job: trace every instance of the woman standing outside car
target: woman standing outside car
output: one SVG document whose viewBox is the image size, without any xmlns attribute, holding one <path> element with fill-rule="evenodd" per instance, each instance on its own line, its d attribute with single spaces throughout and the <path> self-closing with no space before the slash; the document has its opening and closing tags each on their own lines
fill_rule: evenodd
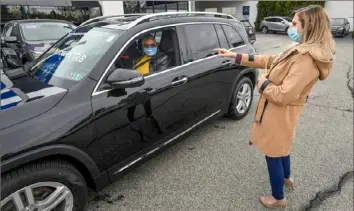
<svg viewBox="0 0 354 211">
<path fill-rule="evenodd" d="M 325 80 L 329 75 L 332 69 L 335 50 L 335 46 L 330 29 L 330 20 L 325 10 L 319 6 L 309 6 L 296 11 L 288 32 L 290 39 L 298 43 L 284 52 L 279 56 L 255 55 L 239 54 L 223 49 L 216 49 L 221 57 L 235 58 L 238 64 L 251 67 L 269 69 L 269 72 L 261 76 L 257 83 L 258 90 L 261 94 L 257 108 L 250 138 L 250 144 L 254 144 L 258 149 L 266 155 L 266 159 L 272 192 L 272 196 L 264 196 L 260 197 L 260 201 L 266 208 L 287 206 L 287 201 L 284 195 L 283 190 L 284 183 L 293 187 L 294 181 L 290 176 L 290 154 L 295 132 L 296 125 L 303 111 L 303 107 L 312 88 L 318 80 Z"/>
</svg>

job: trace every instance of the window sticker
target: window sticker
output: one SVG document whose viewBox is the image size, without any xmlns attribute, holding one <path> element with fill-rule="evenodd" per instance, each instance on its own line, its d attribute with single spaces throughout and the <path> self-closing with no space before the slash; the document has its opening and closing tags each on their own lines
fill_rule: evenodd
<svg viewBox="0 0 354 211">
<path fill-rule="evenodd" d="M 87 56 L 85 54 L 77 53 L 68 52 L 60 50 L 56 50 L 54 54 L 57 55 L 71 59 L 74 61 L 81 63 L 85 60 Z"/>
<path fill-rule="evenodd" d="M 70 73 L 70 78 L 73 80 L 79 81 L 81 77 L 81 74 L 77 73 Z"/>
</svg>

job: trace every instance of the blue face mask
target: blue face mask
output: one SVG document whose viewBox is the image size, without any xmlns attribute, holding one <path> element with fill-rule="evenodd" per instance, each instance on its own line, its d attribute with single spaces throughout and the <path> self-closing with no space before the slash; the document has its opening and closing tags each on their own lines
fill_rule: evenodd
<svg viewBox="0 0 354 211">
<path fill-rule="evenodd" d="M 301 42 L 301 41 L 303 37 L 302 35 L 298 33 L 296 28 L 292 28 L 287 31 L 287 32 L 290 39 L 296 42 Z"/>
<path fill-rule="evenodd" d="M 157 53 L 157 47 L 146 47 L 145 49 L 144 47 L 144 52 L 146 55 L 151 57 L 156 55 Z"/>
</svg>

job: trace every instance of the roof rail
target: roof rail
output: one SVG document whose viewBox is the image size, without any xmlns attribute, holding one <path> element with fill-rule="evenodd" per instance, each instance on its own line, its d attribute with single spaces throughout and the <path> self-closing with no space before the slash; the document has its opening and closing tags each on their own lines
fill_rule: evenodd
<svg viewBox="0 0 354 211">
<path fill-rule="evenodd" d="M 225 19 L 233 19 L 237 20 L 236 18 L 230 15 L 222 13 L 210 12 L 163 12 L 159 13 L 156 13 L 145 15 L 141 17 L 138 18 L 130 23 L 127 28 L 131 28 L 145 21 L 149 21 L 152 18 L 161 16 L 178 15 L 184 15 L 188 16 L 193 15 L 214 15 L 214 17 L 218 17 L 219 16 L 223 17 L 223 16 L 227 18 Z"/>
<path fill-rule="evenodd" d="M 106 19 L 113 18 L 118 17 L 116 18 L 125 17 L 129 17 L 140 16 L 144 16 L 147 14 L 143 13 L 134 13 L 130 14 L 116 15 L 99 16 L 94 18 L 92 18 L 80 24 L 79 26 L 87 25 L 87 24 L 98 21 Z"/>
</svg>

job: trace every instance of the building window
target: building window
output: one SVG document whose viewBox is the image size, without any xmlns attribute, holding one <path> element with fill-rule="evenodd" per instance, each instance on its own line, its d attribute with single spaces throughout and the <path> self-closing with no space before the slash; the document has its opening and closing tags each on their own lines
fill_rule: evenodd
<svg viewBox="0 0 354 211">
<path fill-rule="evenodd" d="M 124 1 L 124 12 L 125 14 L 136 13 L 155 13 L 163 12 L 184 11 L 188 11 L 188 1 Z"/>
<path fill-rule="evenodd" d="M 217 8 L 205 8 L 205 12 L 217 12 Z"/>
<path fill-rule="evenodd" d="M 236 7 L 223 7 L 222 9 L 222 13 L 234 16 L 235 18 L 236 16 Z"/>
</svg>

